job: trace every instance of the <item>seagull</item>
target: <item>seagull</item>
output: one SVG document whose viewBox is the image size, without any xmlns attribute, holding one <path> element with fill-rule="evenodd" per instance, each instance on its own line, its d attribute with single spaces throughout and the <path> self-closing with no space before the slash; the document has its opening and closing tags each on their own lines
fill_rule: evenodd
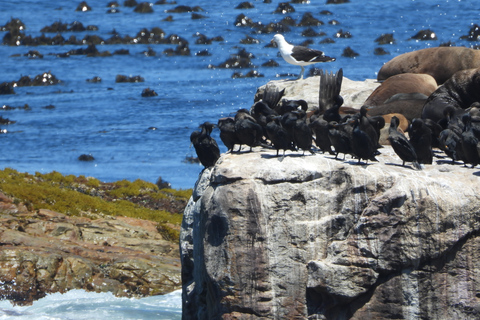
<svg viewBox="0 0 480 320">
<path fill-rule="evenodd" d="M 276 34 L 273 38 L 272 41 L 276 43 L 279 49 L 281 55 L 285 61 L 291 64 L 301 66 L 301 72 L 298 79 L 303 79 L 304 70 L 304 66 L 316 63 L 323 62 L 329 62 L 337 60 L 333 57 L 325 56 L 324 52 L 317 50 L 311 49 L 307 47 L 301 46 L 295 46 L 290 44 L 285 40 L 284 36 L 280 34 Z"/>
</svg>

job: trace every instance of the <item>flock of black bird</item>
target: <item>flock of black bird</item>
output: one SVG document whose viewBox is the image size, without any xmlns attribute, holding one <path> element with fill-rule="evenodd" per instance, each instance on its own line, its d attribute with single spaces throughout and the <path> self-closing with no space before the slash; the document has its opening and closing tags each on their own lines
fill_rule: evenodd
<svg viewBox="0 0 480 320">
<path fill-rule="evenodd" d="M 252 148 L 258 146 L 276 149 L 277 158 L 281 149 L 285 158 L 285 150 L 307 152 L 313 154 L 317 152 L 328 153 L 337 157 L 342 153 L 344 161 L 347 154 L 360 161 L 378 161 L 376 157 L 382 147 L 379 142 L 380 130 L 386 125 L 383 116 L 368 116 L 368 106 L 362 106 L 358 112 L 349 114 L 339 113 L 344 99 L 339 95 L 343 76 L 343 72 L 341 68 L 336 74 L 320 72 L 319 107 L 309 111 L 307 103 L 303 100 L 282 100 L 284 90 L 280 91 L 266 87 L 262 98 L 255 102 L 250 110 L 244 109 L 238 110 L 234 117 L 219 118 L 217 126 L 220 131 L 220 137 L 229 152 L 235 152 L 233 147 L 238 146 L 239 153 L 244 145 Z M 442 150 L 453 162 L 461 161 L 474 167 L 480 163 L 480 104 L 476 103 L 466 110 L 459 111 L 453 108 L 446 109 L 442 120 L 435 122 L 429 119 L 414 118 L 407 129 L 409 138 L 398 128 L 399 118 L 392 116 L 388 134 L 388 139 L 394 151 L 403 162 L 401 166 L 410 161 L 415 169 L 421 169 L 423 164 L 432 164 L 435 148 Z M 199 160 L 204 167 L 213 166 L 220 156 L 219 148 L 211 133 L 215 125 L 206 121 L 198 127 L 202 130 L 191 133 L 190 139 L 196 151 Z"/>
</svg>

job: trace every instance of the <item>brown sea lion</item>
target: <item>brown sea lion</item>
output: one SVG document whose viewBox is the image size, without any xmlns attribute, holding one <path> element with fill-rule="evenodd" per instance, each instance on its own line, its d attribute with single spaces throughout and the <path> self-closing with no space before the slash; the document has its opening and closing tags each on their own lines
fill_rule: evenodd
<svg viewBox="0 0 480 320">
<path fill-rule="evenodd" d="M 369 112 L 370 116 L 382 115 L 394 113 L 402 114 L 408 121 L 412 121 L 415 118 L 420 118 L 422 113 L 423 107 L 428 98 L 429 97 L 421 93 L 399 93 L 386 100 L 384 104 L 371 108 Z"/>
<path fill-rule="evenodd" d="M 437 83 L 433 77 L 427 74 L 404 73 L 402 74 L 394 75 L 383 82 L 379 87 L 374 90 L 366 100 L 364 104 L 373 107 L 380 105 L 393 96 L 400 93 L 421 93 L 428 96 L 436 90 L 438 86 Z"/>
<path fill-rule="evenodd" d="M 480 67 L 480 51 L 463 47 L 437 47 L 435 48 L 428 48 L 402 54 L 385 63 L 379 71 L 377 78 L 378 81 L 383 81 L 394 75 L 404 73 L 424 73 L 433 76 L 438 84 L 441 84 L 448 80 L 456 71 Z"/>
<path fill-rule="evenodd" d="M 410 122 L 413 118 L 421 116 L 423 106 L 429 95 L 437 89 L 437 83 L 431 75 L 423 74 L 405 73 L 392 76 L 382 83 L 367 99 L 363 104 L 370 107 L 369 114 L 373 116 L 394 113 L 403 114 Z"/>
<path fill-rule="evenodd" d="M 444 110 L 450 106 L 460 111 L 469 108 L 474 103 L 480 101 L 480 68 L 463 70 L 457 72 L 447 81 L 434 92 L 430 95 L 425 104 L 422 111 L 422 119 L 430 119 L 436 122 L 443 118 Z"/>
</svg>

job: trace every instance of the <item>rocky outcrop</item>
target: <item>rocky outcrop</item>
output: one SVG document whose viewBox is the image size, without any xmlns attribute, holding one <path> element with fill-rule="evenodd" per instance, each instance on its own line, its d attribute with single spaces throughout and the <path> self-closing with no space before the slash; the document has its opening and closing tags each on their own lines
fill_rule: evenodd
<svg viewBox="0 0 480 320">
<path fill-rule="evenodd" d="M 118 296 L 143 296 L 167 293 L 180 288 L 180 265 L 178 247 L 175 243 L 165 240 L 159 232 L 154 222 L 132 218 L 105 216 L 90 213 L 83 216 L 69 216 L 49 210 L 28 211 L 25 206 L 0 193 L 0 296 L 17 304 L 27 304 L 50 293 L 57 292 L 65 292 L 71 289 L 82 289 L 98 292 L 112 292 Z"/>
<path fill-rule="evenodd" d="M 223 154 L 215 166 L 202 172 L 184 214 L 181 237 L 181 249 L 183 292 L 183 319 L 470 319 L 480 317 L 478 302 L 480 294 L 480 203 L 478 170 L 437 161 L 421 170 L 401 166 L 401 161 L 388 146 L 383 148 L 377 164 L 357 165 L 357 160 L 336 161 L 332 156 L 319 154 L 304 156 L 290 151 L 284 158 L 275 156 L 275 151 L 263 148 L 238 154 Z"/>
<path fill-rule="evenodd" d="M 256 93 L 256 97 L 262 96 L 266 86 L 271 86 L 278 91 L 285 89 L 283 99 L 288 100 L 298 100 L 302 99 L 307 102 L 309 109 L 312 109 L 319 106 L 319 94 L 320 76 L 315 76 L 304 79 L 295 81 L 289 80 L 270 81 L 266 85 L 259 87 Z M 362 81 L 353 81 L 343 76 L 342 88 L 340 94 L 344 100 L 343 106 L 351 108 L 358 109 L 362 106 L 365 101 L 376 88 L 380 86 L 380 83 L 375 80 L 369 79 Z"/>
</svg>

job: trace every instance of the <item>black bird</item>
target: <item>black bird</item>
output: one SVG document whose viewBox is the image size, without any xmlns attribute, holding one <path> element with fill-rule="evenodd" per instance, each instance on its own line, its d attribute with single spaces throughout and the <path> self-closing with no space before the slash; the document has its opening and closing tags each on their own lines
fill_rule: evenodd
<svg viewBox="0 0 480 320">
<path fill-rule="evenodd" d="M 329 122 L 334 121 L 338 123 L 342 122 L 342 117 L 339 112 L 340 107 L 343 105 L 344 100 L 342 96 L 339 95 L 334 98 L 334 101 L 333 106 L 326 110 L 323 116 L 324 119 Z"/>
<path fill-rule="evenodd" d="M 432 144 L 432 132 L 430 128 L 426 125 L 425 121 L 420 118 L 414 118 L 410 126 L 409 133 L 410 138 L 409 141 L 412 145 L 416 153 L 417 157 L 417 161 L 422 164 L 432 164 L 433 159 Z"/>
<path fill-rule="evenodd" d="M 323 70 L 320 70 L 319 92 L 319 111 L 323 114 L 323 118 L 328 122 L 332 121 L 341 122 L 342 118 L 339 113 L 339 109 L 343 104 L 343 99 L 340 95 L 341 87 L 343 79 L 343 69 L 340 69 L 336 74 L 330 73 L 324 73 Z"/>
<path fill-rule="evenodd" d="M 351 154 L 352 152 L 351 146 L 352 132 L 353 129 L 350 124 L 346 122 L 339 124 L 333 121 L 329 123 L 329 129 L 328 136 L 335 150 L 335 160 L 338 156 L 338 154 L 343 153 L 344 155 L 343 161 L 345 159 L 346 154 Z"/>
<path fill-rule="evenodd" d="M 298 110 L 300 111 L 291 112 L 297 115 L 297 120 L 295 121 L 293 133 L 293 140 L 297 148 L 303 149 L 303 154 L 305 154 L 305 151 L 309 151 L 310 153 L 314 154 L 312 149 L 313 143 L 313 138 L 312 133 L 306 121 L 306 113 L 302 110 Z"/>
<path fill-rule="evenodd" d="M 283 150 L 283 156 L 285 156 L 285 150 L 293 150 L 293 143 L 291 137 L 285 128 L 283 128 L 280 122 L 280 117 L 270 116 L 268 118 L 268 122 L 266 126 L 266 130 L 268 139 L 272 142 L 273 147 L 277 150 L 277 157 L 279 154 L 279 150 Z"/>
<path fill-rule="evenodd" d="M 404 134 L 403 134 L 398 131 L 399 120 L 396 116 L 392 116 L 389 131 L 389 135 L 388 139 L 392 147 L 395 152 L 400 158 L 403 161 L 402 166 L 405 166 L 405 162 L 412 162 L 415 168 L 421 169 L 421 167 L 417 160 L 417 156 L 415 151 L 413 147 Z"/>
<path fill-rule="evenodd" d="M 380 138 L 381 130 L 385 125 L 385 120 L 382 115 L 379 115 L 375 116 L 368 116 L 369 123 L 370 123 L 374 129 L 377 135 L 378 139 Z M 377 147 L 381 148 L 382 146 L 379 144 L 377 139 Z"/>
<path fill-rule="evenodd" d="M 463 152 L 461 134 L 459 135 L 454 129 L 446 129 L 442 130 L 439 136 L 439 148 L 444 151 L 446 155 L 452 159 L 452 164 L 454 164 L 456 160 L 463 160 Z"/>
<path fill-rule="evenodd" d="M 353 123 L 353 127 L 351 143 L 352 154 L 358 158 L 358 164 L 362 159 L 366 161 L 368 165 L 368 160 L 374 161 L 378 161 L 375 157 L 377 150 L 374 142 L 371 138 L 365 131 L 362 124 L 361 120 L 357 117 L 350 121 L 350 123 Z"/>
<path fill-rule="evenodd" d="M 226 117 L 224 118 L 220 118 L 217 125 L 220 131 L 220 138 L 224 144 L 227 148 L 229 152 L 233 152 L 234 147 L 236 144 L 241 145 L 240 141 L 237 137 L 235 129 L 235 121 L 233 117 Z"/>
<path fill-rule="evenodd" d="M 200 131 L 194 131 L 190 136 L 190 140 L 192 144 L 193 144 L 200 162 L 206 168 L 213 166 L 216 162 L 220 156 L 220 151 L 218 146 L 214 138 L 210 136 L 213 129 L 214 125 L 208 122 L 205 122 L 198 127 L 202 130 Z"/>
<path fill-rule="evenodd" d="M 370 108 L 364 105 L 360 109 L 359 115 L 355 115 L 360 118 L 359 119 L 362 130 L 369 136 L 371 140 L 374 144 L 375 149 L 383 147 L 379 143 L 379 131 L 384 125 L 385 123 L 383 119 L 383 126 L 381 120 L 377 117 L 373 118 L 368 116 L 367 113 Z M 379 117 L 382 118 L 384 117 Z"/>
<path fill-rule="evenodd" d="M 315 137 L 315 143 L 317 146 L 323 153 L 328 152 L 337 156 L 339 155 L 332 150 L 332 144 L 329 137 L 329 121 L 341 122 L 342 118 L 339 113 L 339 108 L 343 103 L 343 99 L 340 95 L 341 86 L 343 78 L 343 71 L 341 68 L 336 74 L 325 72 L 320 69 L 319 94 L 319 104 L 318 108 L 310 118 L 310 122 L 309 126 L 313 132 Z"/>
<path fill-rule="evenodd" d="M 332 149 L 332 144 L 329 137 L 329 123 L 321 117 L 316 117 L 312 116 L 311 121 L 309 125 L 315 137 L 315 144 L 323 153 L 327 152 L 333 155 L 335 153 Z"/>
<path fill-rule="evenodd" d="M 285 89 L 280 90 L 279 91 L 275 85 L 270 85 L 266 84 L 263 94 L 258 98 L 255 98 L 254 104 L 251 109 L 251 114 L 257 121 L 257 122 L 263 126 L 266 125 L 266 117 L 273 114 L 274 115 L 278 115 L 275 109 L 276 109 L 285 92 Z M 261 116 L 265 117 L 263 120 L 263 125 L 256 116 L 260 117 Z"/>
<path fill-rule="evenodd" d="M 260 99 L 255 99 L 255 101 L 253 102 L 261 101 L 265 102 L 268 106 L 270 109 L 275 110 L 277 107 L 285 92 L 285 88 L 279 91 L 275 85 L 269 85 L 267 84 Z"/>
<path fill-rule="evenodd" d="M 240 149 L 243 144 L 250 146 L 250 152 L 254 146 L 260 145 L 263 135 L 263 129 L 250 114 L 248 110 L 244 109 L 237 110 L 235 117 L 235 130 L 237 137 L 240 142 Z"/>
<path fill-rule="evenodd" d="M 480 157 L 477 150 L 477 145 L 479 141 L 477 137 L 475 136 L 472 125 L 472 121 L 471 117 L 469 113 L 465 113 L 462 117 L 462 121 L 464 124 L 464 130 L 461 135 L 462 141 L 462 147 L 465 165 L 468 163 L 472 165 L 472 168 L 480 163 Z"/>
<path fill-rule="evenodd" d="M 251 109 L 250 113 L 252 116 L 261 127 L 265 130 L 265 128 L 267 124 L 267 117 L 273 115 L 273 116 L 277 116 L 278 114 L 272 109 L 269 106 L 265 101 L 261 100 L 256 102 L 255 102 Z M 264 130 L 263 135 L 266 135 L 266 132 Z"/>
<path fill-rule="evenodd" d="M 280 119 L 280 122 L 283 128 L 285 128 L 289 134 L 292 139 L 293 140 L 296 121 L 298 119 L 298 115 L 295 111 L 291 111 L 282 115 Z M 294 144 L 294 148 L 296 148 L 295 142 Z"/>
<path fill-rule="evenodd" d="M 276 106 L 275 111 L 280 115 L 282 115 L 289 112 L 301 109 L 302 110 L 307 111 L 308 109 L 308 103 L 304 100 L 303 99 L 297 100 L 292 100 L 284 99 Z"/>
<path fill-rule="evenodd" d="M 440 125 L 444 128 L 439 135 L 439 148 L 444 151 L 446 155 L 452 159 L 452 163 L 453 165 L 457 159 L 463 161 L 464 157 L 462 143 L 462 133 L 464 128 L 464 124 L 461 120 L 461 116 L 465 113 L 463 109 L 456 108 L 449 105 L 443 112 L 444 116 L 438 123 Z"/>
<path fill-rule="evenodd" d="M 439 136 L 441 132 L 443 129 L 439 124 L 434 121 L 430 119 L 423 119 L 423 121 L 427 127 L 431 130 L 432 137 L 431 142 L 431 147 L 434 148 L 440 148 Z"/>
<path fill-rule="evenodd" d="M 463 130 L 463 124 L 461 121 L 461 117 L 465 112 L 465 110 L 451 106 L 449 106 L 444 109 L 443 113 L 444 117 L 438 121 L 438 123 L 443 129 L 447 129 L 448 128 L 454 130 L 457 134 L 461 134 Z"/>
</svg>

